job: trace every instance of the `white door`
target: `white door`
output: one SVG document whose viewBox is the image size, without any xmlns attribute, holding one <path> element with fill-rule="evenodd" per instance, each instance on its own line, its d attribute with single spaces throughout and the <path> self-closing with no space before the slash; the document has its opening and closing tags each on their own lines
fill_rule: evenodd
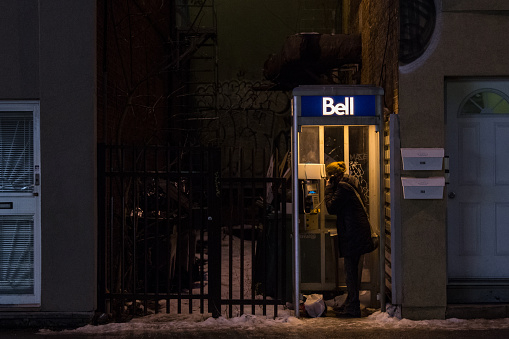
<svg viewBox="0 0 509 339">
<path fill-rule="evenodd" d="M 509 302 L 509 214 L 509 80 L 457 81 L 446 82 L 446 109 L 447 141 L 446 150 L 449 157 L 450 170 L 448 189 L 448 220 L 447 224 L 448 236 L 448 302 Z"/>
<path fill-rule="evenodd" d="M 40 184 L 39 139 L 39 104 L 35 102 L 0 102 L 0 305 L 40 304 Z"/>
</svg>

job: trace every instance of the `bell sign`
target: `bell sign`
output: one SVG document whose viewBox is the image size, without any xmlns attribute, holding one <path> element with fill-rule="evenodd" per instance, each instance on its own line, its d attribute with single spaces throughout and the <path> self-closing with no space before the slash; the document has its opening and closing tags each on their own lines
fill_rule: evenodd
<svg viewBox="0 0 509 339">
<path fill-rule="evenodd" d="M 339 103 L 335 104 L 333 98 L 329 97 L 323 97 L 322 110 L 322 115 L 334 115 L 332 114 L 341 115 L 354 115 L 354 97 L 345 97 L 344 103 Z"/>
<path fill-rule="evenodd" d="M 375 95 L 358 95 L 354 96 L 301 96 L 301 116 L 305 117 L 350 116 L 376 116 L 376 108 Z"/>
</svg>

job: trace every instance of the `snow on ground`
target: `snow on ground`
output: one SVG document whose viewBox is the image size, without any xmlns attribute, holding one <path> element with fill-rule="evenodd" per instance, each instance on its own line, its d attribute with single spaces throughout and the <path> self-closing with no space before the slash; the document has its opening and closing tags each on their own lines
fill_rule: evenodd
<svg viewBox="0 0 509 339">
<path fill-rule="evenodd" d="M 366 317 L 358 319 L 342 319 L 331 316 L 316 318 L 297 318 L 293 316 L 293 311 L 284 306 L 278 306 L 277 317 L 274 317 L 274 306 L 267 306 L 265 316 L 260 305 L 255 307 L 255 314 L 251 314 L 251 306 L 244 306 L 244 314 L 240 315 L 240 306 L 234 306 L 232 319 L 228 317 L 228 306 L 223 306 L 222 317 L 214 318 L 209 314 L 200 314 L 199 301 L 195 300 L 192 307 L 193 312 L 188 315 L 189 305 L 188 300 L 183 300 L 181 304 L 182 314 L 177 314 L 178 301 L 170 300 L 170 314 L 161 313 L 135 318 L 128 322 L 122 323 L 113 323 L 97 326 L 89 325 L 73 330 L 58 331 L 40 330 L 39 334 L 50 335 L 68 334 L 83 335 L 131 335 L 139 333 L 163 333 L 167 332 L 178 333 L 198 331 L 221 331 L 230 329 L 247 330 L 267 329 L 276 330 L 291 330 L 337 329 L 339 325 L 342 330 L 397 329 L 426 329 L 459 330 L 509 329 L 509 318 L 492 320 L 482 319 L 466 320 L 458 319 L 414 321 L 395 317 L 390 317 L 388 313 L 377 311 Z M 240 241 L 234 237 L 232 245 L 233 265 L 232 276 L 233 280 L 232 295 L 233 299 L 239 298 L 241 294 L 239 281 L 240 277 Z M 229 298 L 229 241 L 227 236 L 223 241 L 223 250 L 222 291 L 223 298 Z M 244 294 L 248 299 L 251 294 L 251 242 L 246 241 L 244 249 L 245 274 L 244 279 Z M 326 301 L 330 314 L 333 307 L 341 304 L 345 295 Z M 164 312 L 166 305 L 164 300 L 159 302 L 160 310 Z M 199 286 L 193 290 L 193 294 L 199 294 Z M 208 301 L 204 300 L 206 310 Z M 389 304 L 387 310 L 392 309 Z"/>
<path fill-rule="evenodd" d="M 216 319 L 209 316 L 199 315 L 181 315 L 161 314 L 148 316 L 134 319 L 126 323 L 114 323 L 98 326 L 89 325 L 70 331 L 55 332 L 43 329 L 39 333 L 44 335 L 53 334 L 100 335 L 119 335 L 126 334 L 167 332 L 176 333 L 180 332 L 207 331 L 211 332 L 231 329 L 242 330 L 270 329 L 277 330 L 302 330 L 337 329 L 339 325 L 342 330 L 412 329 L 464 330 L 509 329 L 509 318 L 503 319 L 488 320 L 484 319 L 464 320 L 459 319 L 414 321 L 406 319 L 400 319 L 387 316 L 389 315 L 378 311 L 367 317 L 359 319 L 341 319 L 333 317 L 309 318 L 297 318 L 287 315 L 274 318 L 252 315 L 243 315 L 238 317 L 228 318 L 221 317 Z"/>
</svg>

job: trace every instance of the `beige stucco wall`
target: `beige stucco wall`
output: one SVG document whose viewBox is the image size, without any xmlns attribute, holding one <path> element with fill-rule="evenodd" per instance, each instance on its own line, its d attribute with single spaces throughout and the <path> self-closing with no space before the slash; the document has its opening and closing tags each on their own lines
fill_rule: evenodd
<svg viewBox="0 0 509 339">
<path fill-rule="evenodd" d="M 399 107 L 401 127 L 401 147 L 445 147 L 444 96 L 444 82 L 446 77 L 497 76 L 509 76 L 509 64 L 506 57 L 509 52 L 509 41 L 503 38 L 509 30 L 509 16 L 492 10 L 509 9 L 509 4 L 498 1 L 473 1 L 443 0 L 443 8 L 440 1 L 436 1 L 439 12 L 434 37 L 426 53 L 412 64 L 400 67 L 399 82 Z M 441 200 L 403 200 L 400 207 L 402 224 L 402 270 L 403 284 L 402 316 L 410 319 L 444 318 L 447 299 L 446 295 L 447 275 L 446 260 L 447 256 L 446 221 L 447 198 Z M 443 171 L 421 172 L 403 171 L 401 176 L 444 176 Z"/>
</svg>

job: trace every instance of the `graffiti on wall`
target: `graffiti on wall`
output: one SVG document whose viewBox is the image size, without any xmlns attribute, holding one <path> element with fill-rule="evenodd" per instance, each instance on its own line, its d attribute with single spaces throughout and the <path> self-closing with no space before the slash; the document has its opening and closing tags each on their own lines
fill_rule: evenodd
<svg viewBox="0 0 509 339">
<path fill-rule="evenodd" d="M 350 154 L 350 160 L 349 165 L 350 171 L 350 175 L 354 177 L 358 180 L 360 189 L 361 191 L 361 195 L 364 200 L 366 208 L 369 212 L 369 194 L 368 171 L 368 153 L 363 153 L 361 154 Z"/>
</svg>

